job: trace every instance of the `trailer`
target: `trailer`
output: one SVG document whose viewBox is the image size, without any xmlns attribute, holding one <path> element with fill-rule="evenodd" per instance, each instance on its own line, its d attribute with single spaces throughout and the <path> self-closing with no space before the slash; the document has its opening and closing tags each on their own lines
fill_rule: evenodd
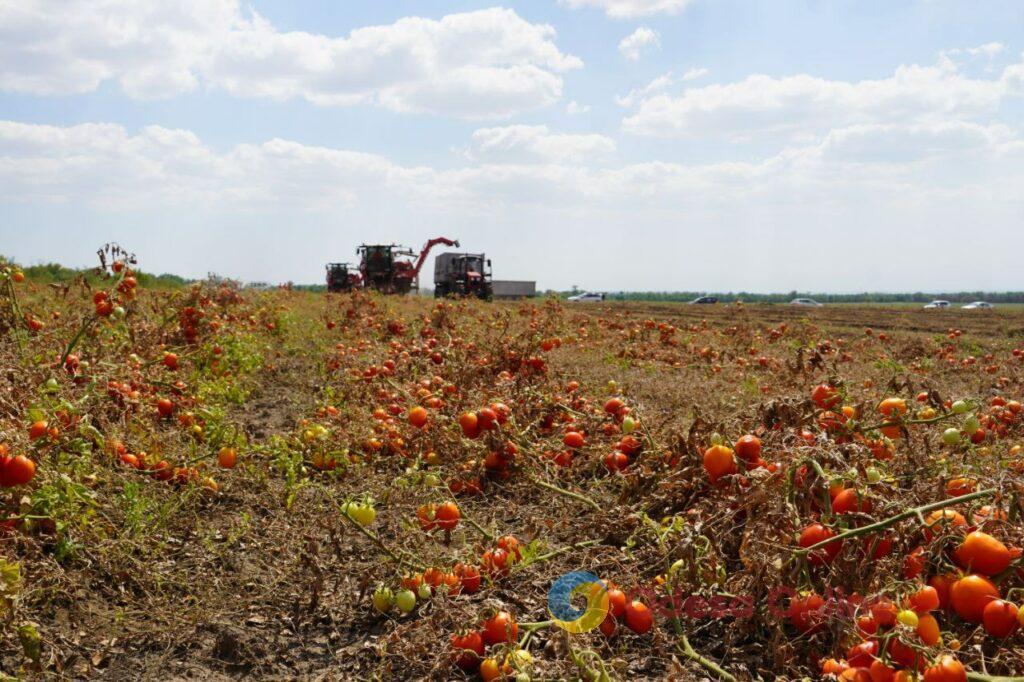
<svg viewBox="0 0 1024 682">
<path fill-rule="evenodd" d="M 500 280 L 492 280 L 493 297 L 497 299 L 510 299 L 527 298 L 536 296 L 536 281 Z"/>
</svg>

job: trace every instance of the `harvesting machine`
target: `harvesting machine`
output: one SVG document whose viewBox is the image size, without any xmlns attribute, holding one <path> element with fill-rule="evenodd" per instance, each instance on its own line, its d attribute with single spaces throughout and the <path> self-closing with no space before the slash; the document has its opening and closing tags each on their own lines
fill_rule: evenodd
<svg viewBox="0 0 1024 682">
<path fill-rule="evenodd" d="M 329 263 L 325 266 L 327 271 L 326 280 L 327 290 L 330 292 L 346 292 L 360 287 L 361 283 L 361 275 L 348 263 Z"/>
<path fill-rule="evenodd" d="M 442 237 L 428 240 L 417 257 L 411 249 L 393 244 L 387 245 L 361 245 L 356 252 L 360 257 L 359 270 L 363 287 L 370 288 L 386 293 L 404 294 L 419 288 L 419 273 L 431 249 L 438 244 L 459 247 L 459 240 L 452 240 Z"/>
</svg>

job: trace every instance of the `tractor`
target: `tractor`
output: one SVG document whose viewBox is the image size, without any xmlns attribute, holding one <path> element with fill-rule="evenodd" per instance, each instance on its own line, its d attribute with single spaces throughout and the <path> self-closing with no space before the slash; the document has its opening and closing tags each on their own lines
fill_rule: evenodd
<svg viewBox="0 0 1024 682">
<path fill-rule="evenodd" d="M 361 281 L 360 274 L 352 268 L 351 264 L 347 263 L 328 263 L 326 266 L 327 273 L 326 278 L 327 292 L 346 292 L 360 287 Z"/>
<path fill-rule="evenodd" d="M 361 277 L 362 286 L 385 293 L 405 294 L 419 288 L 419 273 L 428 254 L 433 247 L 439 244 L 458 247 L 459 241 L 440 237 L 428 241 L 415 261 L 416 254 L 409 248 L 393 244 L 387 245 L 361 245 L 356 252 L 360 257 L 359 269 Z"/>
<path fill-rule="evenodd" d="M 482 254 L 456 253 L 442 253 L 435 260 L 434 289 L 435 299 L 451 296 L 471 296 L 490 301 L 493 296 L 493 289 L 491 271 L 491 261 Z"/>
</svg>

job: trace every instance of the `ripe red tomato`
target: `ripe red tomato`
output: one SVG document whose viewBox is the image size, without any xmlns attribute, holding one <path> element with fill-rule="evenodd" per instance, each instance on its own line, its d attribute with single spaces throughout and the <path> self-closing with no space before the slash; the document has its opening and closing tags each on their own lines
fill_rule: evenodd
<svg viewBox="0 0 1024 682">
<path fill-rule="evenodd" d="M 484 643 L 480 632 L 472 631 L 464 634 L 456 634 L 451 637 L 452 659 L 457 666 L 467 672 L 474 670 L 479 666 L 484 653 Z"/>
<path fill-rule="evenodd" d="M 170 399 L 162 398 L 157 401 L 157 409 L 160 416 L 165 418 L 170 417 L 174 409 L 174 404 Z"/>
<path fill-rule="evenodd" d="M 448 501 L 439 505 L 435 511 L 434 518 L 436 525 L 443 530 L 451 530 L 458 526 L 461 515 L 459 508 L 454 502 Z"/>
<path fill-rule="evenodd" d="M 574 431 L 570 431 L 563 437 L 563 443 L 566 447 L 576 449 L 583 447 L 585 443 L 585 438 L 581 433 Z"/>
<path fill-rule="evenodd" d="M 944 654 L 938 659 L 935 664 L 925 670 L 923 677 L 923 682 L 967 682 L 966 668 L 956 658 L 948 654 Z"/>
<path fill-rule="evenodd" d="M 939 608 L 940 604 L 939 594 L 936 588 L 930 585 L 920 587 L 915 593 L 911 595 L 908 601 L 914 611 L 919 614 L 924 614 Z"/>
<path fill-rule="evenodd" d="M 828 409 L 837 404 L 840 400 L 837 390 L 831 385 L 823 383 L 815 387 L 812 392 L 811 397 L 817 406 L 822 409 Z"/>
<path fill-rule="evenodd" d="M 12 457 L 5 457 L 0 458 L 0 486 L 9 487 L 26 484 L 34 478 L 36 467 L 34 461 L 22 455 Z"/>
<path fill-rule="evenodd" d="M 870 513 L 872 509 L 872 505 L 871 500 L 858 490 L 853 488 L 843 490 L 833 499 L 832 504 L 833 511 L 838 514 L 843 514 L 855 512 L 865 513 Z"/>
<path fill-rule="evenodd" d="M 653 615 L 650 609 L 644 604 L 637 600 L 632 600 L 625 605 L 625 624 L 632 630 L 638 634 L 643 634 L 650 630 L 653 625 Z"/>
<path fill-rule="evenodd" d="M 460 562 L 455 565 L 453 572 L 459 577 L 463 591 L 467 594 L 473 594 L 479 590 L 481 583 L 481 575 L 478 569 L 474 566 L 464 564 Z"/>
<path fill-rule="evenodd" d="M 760 457 L 762 448 L 762 444 L 759 438 L 753 435 L 747 434 L 738 439 L 734 446 L 734 449 L 738 457 L 749 462 L 756 462 Z"/>
<path fill-rule="evenodd" d="M 477 412 L 477 417 L 480 431 L 492 429 L 493 428 L 498 418 L 496 412 L 488 407 L 482 409 Z"/>
<path fill-rule="evenodd" d="M 420 406 L 418 406 L 413 408 L 409 411 L 408 418 L 409 423 L 416 428 L 422 428 L 426 425 L 428 418 L 428 414 L 426 409 Z"/>
<path fill-rule="evenodd" d="M 629 459 L 623 452 L 613 451 L 604 457 L 604 464 L 608 471 L 612 473 L 623 471 L 629 466 Z"/>
<path fill-rule="evenodd" d="M 614 586 L 608 588 L 607 593 L 609 601 L 609 613 L 617 619 L 622 618 L 626 611 L 627 598 L 624 592 Z"/>
<path fill-rule="evenodd" d="M 820 523 L 815 523 L 808 526 L 801 531 L 798 542 L 803 549 L 834 537 L 835 533 Z M 830 543 L 808 555 L 808 560 L 811 565 L 822 565 L 831 563 L 842 549 L 842 540 Z"/>
<path fill-rule="evenodd" d="M 851 647 L 847 653 L 847 662 L 852 667 L 868 667 L 876 657 L 880 646 L 876 640 L 865 640 Z"/>
<path fill-rule="evenodd" d="M 463 433 L 466 437 L 471 439 L 476 438 L 480 430 L 478 416 L 472 412 L 466 412 L 461 415 L 459 419 L 459 423 Z"/>
<path fill-rule="evenodd" d="M 488 645 L 492 645 L 500 643 L 512 643 L 516 642 L 518 634 L 518 626 L 513 616 L 508 611 L 498 611 L 482 623 L 482 631 L 483 641 Z"/>
<path fill-rule="evenodd" d="M 994 637 L 1003 638 L 1007 637 L 1014 633 L 1019 627 L 1018 614 L 1018 608 L 1015 604 L 999 599 L 994 599 L 985 606 L 982 613 L 982 621 L 986 631 Z"/>
<path fill-rule="evenodd" d="M 37 440 L 46 434 L 48 426 L 48 422 L 44 420 L 39 420 L 32 423 L 29 429 L 29 440 Z"/>
</svg>

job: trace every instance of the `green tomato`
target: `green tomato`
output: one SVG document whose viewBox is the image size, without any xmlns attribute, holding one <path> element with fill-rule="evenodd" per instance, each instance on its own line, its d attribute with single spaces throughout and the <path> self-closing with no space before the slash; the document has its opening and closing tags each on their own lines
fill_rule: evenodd
<svg viewBox="0 0 1024 682">
<path fill-rule="evenodd" d="M 416 607 L 416 596 L 410 589 L 402 589 L 395 594 L 394 601 L 399 610 L 403 613 L 409 613 Z"/>
<path fill-rule="evenodd" d="M 51 377 L 52 378 L 47 379 L 44 385 L 46 391 L 51 392 L 57 392 L 59 389 L 59 385 L 56 379 Z"/>
<path fill-rule="evenodd" d="M 375 591 L 372 598 L 373 605 L 376 610 L 382 613 L 387 613 L 391 609 L 394 602 L 394 596 L 389 587 L 379 586 Z"/>
<path fill-rule="evenodd" d="M 126 313 L 125 309 L 119 305 L 113 308 L 113 315 L 117 318 L 121 319 L 125 317 Z"/>
<path fill-rule="evenodd" d="M 368 526 L 372 524 L 376 517 L 376 511 L 372 505 L 368 504 L 357 503 L 353 504 L 349 507 L 349 515 L 358 523 L 363 526 Z"/>
<path fill-rule="evenodd" d="M 866 475 L 868 482 L 872 484 L 877 483 L 881 480 L 881 473 L 877 468 L 871 467 L 866 470 Z"/>
<path fill-rule="evenodd" d="M 916 628 L 919 624 L 919 616 L 912 610 L 906 609 L 899 612 L 897 618 L 900 623 L 910 628 Z"/>
<path fill-rule="evenodd" d="M 425 601 L 430 599 L 432 595 L 432 591 L 430 586 L 425 583 L 421 583 L 418 589 L 418 595 L 419 599 Z"/>
<path fill-rule="evenodd" d="M 618 390 L 618 385 L 616 380 L 612 379 L 607 382 L 607 389 L 608 393 L 614 395 Z"/>
<path fill-rule="evenodd" d="M 977 417 L 972 414 L 964 420 L 963 431 L 969 435 L 973 434 L 980 429 L 980 423 Z"/>
<path fill-rule="evenodd" d="M 624 434 L 631 434 L 635 430 L 636 426 L 636 422 L 630 415 L 624 418 L 622 426 L 622 430 Z"/>
<path fill-rule="evenodd" d="M 955 428 L 948 428 L 943 432 L 942 439 L 944 444 L 948 446 L 953 446 L 958 445 L 961 441 L 961 435 L 959 430 Z"/>
<path fill-rule="evenodd" d="M 952 404 L 951 408 L 954 413 L 959 414 L 963 414 L 968 412 L 971 408 L 970 404 L 966 401 L 962 400 L 957 400 Z"/>
</svg>

